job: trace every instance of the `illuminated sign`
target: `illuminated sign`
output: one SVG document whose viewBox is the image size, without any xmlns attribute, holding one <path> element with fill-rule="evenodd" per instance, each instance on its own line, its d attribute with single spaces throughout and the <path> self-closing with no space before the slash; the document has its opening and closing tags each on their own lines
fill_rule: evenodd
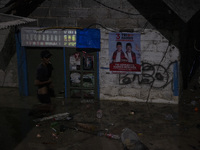
<svg viewBox="0 0 200 150">
<path fill-rule="evenodd" d="M 39 47 L 76 47 L 76 29 L 49 29 L 44 30 L 41 28 L 31 28 L 25 27 L 21 29 L 21 36 L 22 46 Z"/>
</svg>

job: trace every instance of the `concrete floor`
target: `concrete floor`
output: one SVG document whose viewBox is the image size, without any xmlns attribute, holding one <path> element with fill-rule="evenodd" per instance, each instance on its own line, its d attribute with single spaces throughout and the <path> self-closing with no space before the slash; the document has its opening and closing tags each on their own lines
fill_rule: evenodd
<svg viewBox="0 0 200 150">
<path fill-rule="evenodd" d="M 38 102 L 36 97 L 20 97 L 18 93 L 18 89 L 12 88 L 0 88 L 0 115 L 1 119 L 0 128 L 0 137 L 1 139 L 0 150 L 28 150 L 26 149 L 34 150 L 124 150 L 124 146 L 121 139 L 118 140 L 96 135 L 99 133 L 110 133 L 121 136 L 123 129 L 128 128 L 132 130 L 137 136 L 141 142 L 151 150 L 200 150 L 200 110 L 195 112 L 195 107 L 200 108 L 200 88 L 194 85 L 182 93 L 181 101 L 179 105 L 173 104 L 138 103 L 134 102 L 106 101 L 101 101 L 101 103 L 94 103 L 90 102 L 86 103 L 81 103 L 77 101 L 69 102 L 62 106 L 62 99 L 56 98 L 52 99 L 54 106 L 56 103 L 56 107 L 53 112 L 45 115 L 50 115 L 68 112 L 74 118 L 70 120 L 59 121 L 49 120 L 37 123 L 32 120 L 42 116 L 38 116 L 39 114 L 29 115 Z M 99 105 L 103 113 L 102 119 L 98 119 L 96 115 Z M 62 132 L 60 132 L 61 126 L 64 127 Z M 52 128 L 56 129 L 59 132 L 55 132 Z"/>
</svg>

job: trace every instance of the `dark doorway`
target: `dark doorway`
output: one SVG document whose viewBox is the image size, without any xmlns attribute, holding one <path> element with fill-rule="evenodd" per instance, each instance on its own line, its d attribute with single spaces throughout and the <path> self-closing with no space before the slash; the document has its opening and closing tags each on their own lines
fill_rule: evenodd
<svg viewBox="0 0 200 150">
<path fill-rule="evenodd" d="M 63 52 L 63 48 L 45 48 L 39 47 L 41 48 L 28 47 L 27 49 L 26 47 L 27 64 L 28 90 L 29 95 L 32 96 L 36 95 L 36 91 L 37 87 L 34 85 L 34 81 L 36 76 L 36 70 L 37 66 L 41 63 L 40 52 L 45 49 L 50 51 L 51 54 L 52 52 L 51 62 L 53 66 L 54 69 L 52 74 L 52 78 L 55 91 L 55 95 L 59 94 L 60 92 L 64 90 L 65 86 L 64 75 L 64 61 Z"/>
</svg>

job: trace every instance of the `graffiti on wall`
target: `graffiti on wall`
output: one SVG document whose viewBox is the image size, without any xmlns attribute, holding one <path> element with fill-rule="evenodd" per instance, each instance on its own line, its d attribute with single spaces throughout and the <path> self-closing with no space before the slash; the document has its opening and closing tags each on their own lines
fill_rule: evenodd
<svg viewBox="0 0 200 150">
<path fill-rule="evenodd" d="M 130 84 L 135 81 L 137 82 L 138 80 L 138 84 L 146 84 L 150 85 L 154 88 L 164 88 L 173 81 L 173 79 L 170 75 L 169 73 L 169 69 L 172 65 L 173 64 L 177 62 L 175 61 L 170 63 L 167 68 L 159 64 L 142 63 L 142 73 L 140 74 L 119 74 L 119 84 L 122 85 Z"/>
</svg>

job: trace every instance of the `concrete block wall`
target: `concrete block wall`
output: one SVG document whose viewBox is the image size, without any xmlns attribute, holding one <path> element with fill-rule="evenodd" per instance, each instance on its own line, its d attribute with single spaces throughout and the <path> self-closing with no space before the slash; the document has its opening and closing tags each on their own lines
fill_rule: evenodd
<svg viewBox="0 0 200 150">
<path fill-rule="evenodd" d="M 109 36 L 109 31 L 101 28 L 101 51 L 99 56 L 100 64 L 100 95 L 101 99 L 110 100 L 117 100 L 138 101 L 143 102 L 150 101 L 148 102 L 171 103 L 178 103 L 177 98 L 173 96 L 173 62 L 179 62 L 179 51 L 174 45 L 170 45 L 169 41 L 164 37 L 155 29 L 145 29 L 141 36 L 141 59 L 142 63 L 147 63 L 156 68 L 154 65 L 161 66 L 158 70 L 164 77 L 164 81 L 155 80 L 154 85 L 151 89 L 151 84 L 140 84 L 137 79 L 132 80 L 131 84 L 121 85 L 119 80 L 122 75 L 116 74 L 112 74 L 109 70 L 109 42 L 108 44 Z M 133 75 L 129 75 L 130 78 L 133 78 Z M 141 77 L 143 75 L 137 75 Z"/>
<path fill-rule="evenodd" d="M 11 59 L 9 64 L 8 65 L 6 69 L 4 69 L 0 68 L 0 86 L 7 87 L 18 87 L 18 81 L 17 64 L 17 58 L 16 53 Z M 2 51 L 3 47 L 4 47 L 8 48 L 9 46 L 5 44 L 10 31 L 10 29 L 1 29 L 0 32 L 0 55 L 1 55 L 5 56 L 4 55 Z M 0 63 L 3 63 L 1 60 Z"/>
<path fill-rule="evenodd" d="M 0 70 L 0 86 L 7 87 L 18 87 L 18 77 L 17 62 L 17 54 L 15 54 L 12 58 L 10 62 L 5 71 L 1 69 Z"/>
<path fill-rule="evenodd" d="M 17 58 L 16 53 L 11 59 L 9 64 L 8 65 L 6 69 L 0 68 L 0 86 L 7 87 L 16 87 L 18 86 L 18 82 L 17 67 Z M 1 55 L 5 56 L 4 55 L 2 51 L 3 48 L 6 47 L 8 48 L 9 46 L 5 44 L 10 31 L 10 29 L 1 29 L 0 32 L 0 55 Z M 0 61 L 0 63 L 5 63 L 2 61 Z"/>
<path fill-rule="evenodd" d="M 6 39 L 9 33 L 9 29 L 0 29 L 0 40 L 1 38 L 0 43 L 0 53 L 4 45 Z"/>
<path fill-rule="evenodd" d="M 47 0 L 39 6 L 29 17 L 38 19 L 37 26 L 42 27 L 80 27 L 85 28 L 89 26 L 101 29 L 101 51 L 99 54 L 100 69 L 99 67 L 100 77 L 100 99 L 115 100 L 141 101 L 164 102 L 177 103 L 178 101 L 174 98 L 173 93 L 172 81 L 173 81 L 173 61 L 179 61 L 179 51 L 174 45 L 170 45 L 169 41 L 156 30 L 127 0 L 75 0 L 71 1 L 63 0 Z M 168 84 L 166 84 L 156 80 L 155 84 L 160 88 L 153 88 L 148 84 L 138 84 L 138 76 L 129 84 L 123 85 L 119 84 L 121 78 L 119 74 L 111 74 L 109 71 L 109 32 L 115 32 L 124 31 L 126 30 L 130 30 L 141 33 L 141 61 L 144 63 L 148 63 L 151 65 L 162 65 L 161 69 L 167 69 L 168 77 L 163 71 L 163 76 L 168 79 Z M 179 36 L 175 36 L 176 39 Z"/>
<path fill-rule="evenodd" d="M 98 23 L 104 26 L 109 27 L 121 29 L 132 29 L 133 27 L 144 26 L 146 21 L 142 15 L 140 15 L 138 11 L 126 0 L 113 0 L 115 1 L 107 0 L 103 0 L 99 1 L 93 0 L 75 0 L 71 1 L 61 0 L 47 0 L 39 6 L 29 17 L 38 19 L 38 26 L 43 27 L 63 26 L 68 27 L 81 27 L 85 28 L 94 23 Z"/>
</svg>

